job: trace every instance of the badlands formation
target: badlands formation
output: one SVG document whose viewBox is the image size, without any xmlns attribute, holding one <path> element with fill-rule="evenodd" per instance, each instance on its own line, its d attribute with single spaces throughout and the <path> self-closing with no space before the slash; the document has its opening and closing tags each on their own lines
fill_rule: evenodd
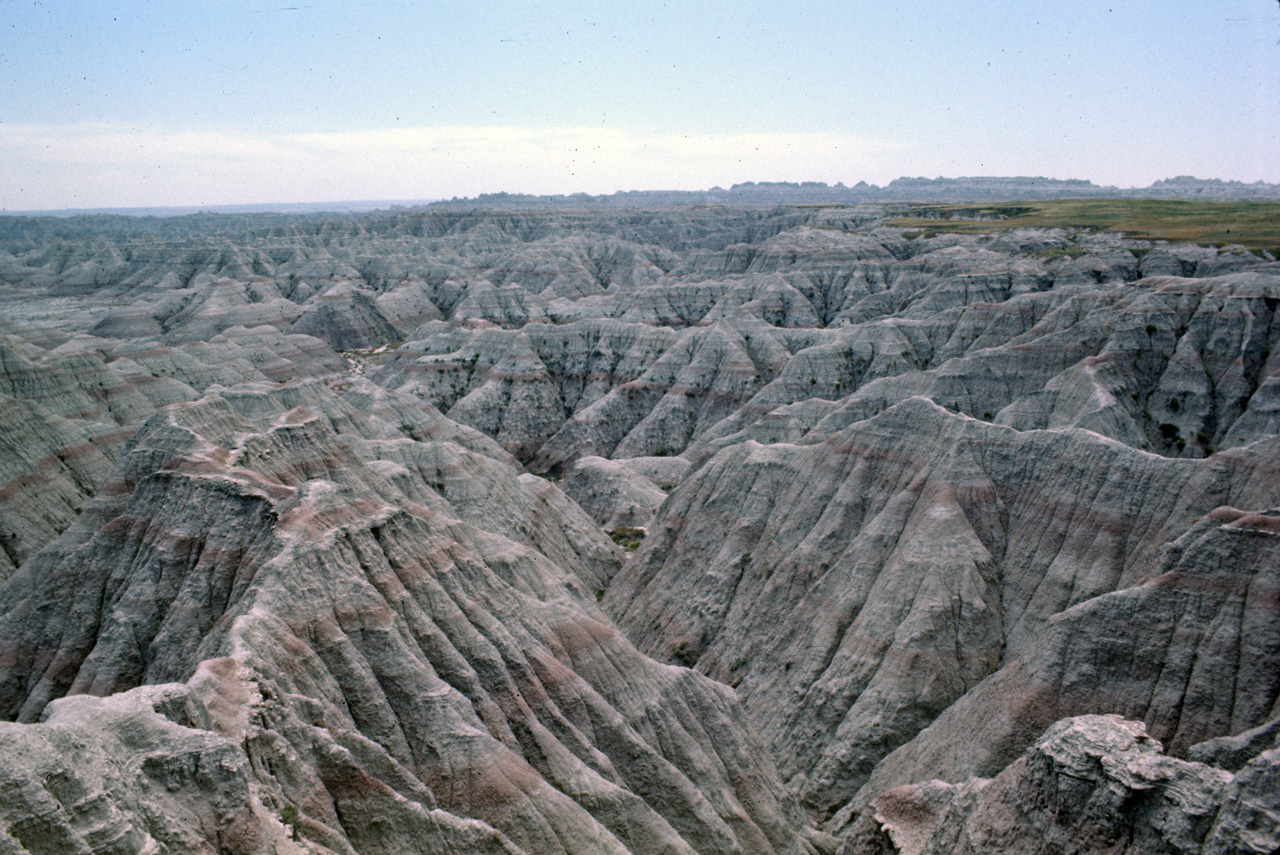
<svg viewBox="0 0 1280 855">
<path fill-rule="evenodd" d="M 453 205 L 369 215 L 0 220 L 0 849 L 0 853 L 398 853 L 915 855 L 919 853 L 1264 853 L 1280 848 L 1280 270 L 1272 253 L 1047 227 L 964 234 L 896 228 L 886 205 L 487 210 Z"/>
</svg>

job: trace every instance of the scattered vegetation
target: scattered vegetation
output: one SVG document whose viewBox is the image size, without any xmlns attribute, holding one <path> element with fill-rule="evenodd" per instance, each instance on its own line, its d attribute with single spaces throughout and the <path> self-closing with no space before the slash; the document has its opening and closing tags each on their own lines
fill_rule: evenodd
<svg viewBox="0 0 1280 855">
<path fill-rule="evenodd" d="M 1182 451 L 1186 446 L 1186 441 L 1180 434 L 1180 429 L 1175 425 L 1167 422 L 1158 425 L 1158 429 L 1165 441 L 1179 451 Z"/>
<path fill-rule="evenodd" d="M 298 808 L 291 803 L 286 803 L 280 811 L 279 816 L 281 822 L 290 829 L 291 839 L 297 842 L 298 838 L 298 827 L 300 820 L 300 812 Z"/>
<path fill-rule="evenodd" d="M 907 209 L 903 216 L 886 221 L 889 226 L 918 230 L 928 238 L 945 233 L 976 234 L 994 234 L 1016 228 L 1049 227 L 1125 234 L 1132 238 L 1194 243 L 1207 246 L 1241 245 L 1252 250 L 1269 250 L 1280 245 L 1280 202 L 1214 202 L 1125 199 L 1097 199 L 1093 200 L 1060 200 L 1014 205 L 917 205 Z"/>
<path fill-rule="evenodd" d="M 634 552 L 639 548 L 645 536 L 645 531 L 639 527 L 621 526 L 607 532 L 611 539 L 628 552 Z"/>
<path fill-rule="evenodd" d="M 690 648 L 687 642 L 682 640 L 677 644 L 672 653 L 672 659 L 679 664 L 688 668 L 692 668 L 696 663 L 699 658 L 697 652 Z"/>
</svg>

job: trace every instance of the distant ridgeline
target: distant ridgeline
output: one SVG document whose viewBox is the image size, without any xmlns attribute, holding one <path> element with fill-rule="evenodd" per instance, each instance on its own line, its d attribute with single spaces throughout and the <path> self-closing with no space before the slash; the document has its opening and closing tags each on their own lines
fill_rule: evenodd
<svg viewBox="0 0 1280 855">
<path fill-rule="evenodd" d="M 79 239 L 87 236 L 137 235 L 166 240 L 259 232 L 289 228 L 305 223 L 326 223 L 338 220 L 358 220 L 387 214 L 392 212 L 216 212 L 210 211 L 165 215 L 96 211 L 70 215 L 60 212 L 0 216 L 0 248 L 13 253 L 48 239 Z"/>
<path fill-rule="evenodd" d="M 390 200 L 381 202 L 350 201 L 346 202 L 226 205 L 203 208 L 169 207 L 70 209 L 0 213 L 0 250 L 15 252 L 38 241 L 54 238 L 77 239 L 93 235 L 134 235 L 169 240 L 231 234 L 257 233 L 341 221 L 352 222 L 392 216 L 427 204 Z"/>
<path fill-rule="evenodd" d="M 850 186 L 817 182 L 748 182 L 701 191 L 621 191 L 611 194 L 530 195 L 501 192 L 433 202 L 345 202 L 226 206 L 197 210 L 186 208 L 126 208 L 0 213 L 0 250 L 14 253 L 49 238 L 77 239 L 89 235 L 140 235 L 165 240 L 312 227 L 337 221 L 367 221 L 417 211 L 524 210 L 546 208 L 592 211 L 706 206 L 845 205 L 868 203 L 961 203 L 1062 200 L 1067 199 L 1142 199 L 1218 201 L 1280 201 L 1280 184 L 1250 183 L 1184 176 L 1155 182 L 1147 188 L 1104 187 L 1082 179 L 1065 180 L 1034 177 L 899 178 L 882 187 L 862 182 Z"/>
<path fill-rule="evenodd" d="M 726 189 L 717 187 L 704 191 L 622 191 L 608 195 L 538 195 L 498 193 L 435 202 L 429 208 L 524 208 L 528 207 L 637 208 L 695 205 L 848 204 L 887 202 L 952 202 L 1031 201 L 1086 198 L 1133 198 L 1186 200 L 1280 200 L 1280 184 L 1250 183 L 1183 176 L 1159 181 L 1146 188 L 1121 188 L 1097 185 L 1082 179 L 1065 180 L 1033 177 L 898 178 L 882 188 L 862 181 L 852 186 L 814 182 L 745 182 Z"/>
</svg>

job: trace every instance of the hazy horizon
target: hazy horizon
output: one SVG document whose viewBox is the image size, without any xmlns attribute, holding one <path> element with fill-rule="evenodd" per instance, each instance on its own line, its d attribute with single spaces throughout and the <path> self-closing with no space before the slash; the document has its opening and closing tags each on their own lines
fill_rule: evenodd
<svg viewBox="0 0 1280 855">
<path fill-rule="evenodd" d="M 179 216 L 198 213 L 219 213 L 232 214 L 255 213 L 311 214 L 332 213 L 369 213 L 397 208 L 409 208 L 502 195 L 508 191 L 493 191 L 470 196 L 412 199 L 374 199 L 326 200 L 310 202 L 288 201 L 212 204 L 206 205 L 106 206 L 67 208 L 0 210 L 0 216 L 54 216 L 59 217 L 101 214 L 118 214 L 130 216 Z M 698 188 L 690 190 L 656 189 L 641 191 L 622 189 L 604 193 L 589 194 L 592 198 L 601 199 L 638 192 L 708 194 L 730 191 L 743 185 L 797 184 L 801 182 L 757 182 L 747 181 L 725 187 Z M 1019 179 L 1032 181 L 1044 178 L 1039 176 L 899 176 L 900 180 L 949 181 Z M 1119 191 L 1142 190 L 1164 181 L 1188 178 L 1205 181 L 1222 180 L 1207 176 L 1170 176 L 1143 187 L 1113 187 Z M 545 194 L 509 194 L 515 196 L 526 195 L 551 199 L 562 197 L 571 198 L 582 194 L 549 193 Z M 853 185 L 831 184 L 826 186 L 834 190 L 841 186 L 856 191 Z M 890 181 L 884 184 L 881 189 L 895 183 Z M 1107 188 L 1091 181 L 1094 187 Z"/>
<path fill-rule="evenodd" d="M 1001 0 L 939 18 L 935 6 L 916 1 L 887 4 L 708 2 L 687 10 L 665 5 L 480 2 L 444 13 L 428 3 L 284 4 L 241 2 L 153 6 L 144 2 L 0 5 L 0 66 L 8 83 L 0 91 L 0 211 L 184 207 L 466 197 L 484 193 L 605 194 L 623 190 L 699 190 L 749 181 L 888 182 L 902 176 L 1040 176 L 1135 188 L 1178 175 L 1280 184 L 1280 5 L 1272 1 L 1083 3 L 1071 8 Z"/>
</svg>

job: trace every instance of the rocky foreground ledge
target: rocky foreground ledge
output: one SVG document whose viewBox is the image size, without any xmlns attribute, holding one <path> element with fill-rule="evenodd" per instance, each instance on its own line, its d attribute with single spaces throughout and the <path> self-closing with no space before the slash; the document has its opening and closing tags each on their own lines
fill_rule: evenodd
<svg viewBox="0 0 1280 855">
<path fill-rule="evenodd" d="M 1012 229 L 977 235 L 895 228 L 883 206 L 603 211 L 441 211 L 219 227 L 44 232 L 0 225 L 0 683 L 0 853 L 682 853 L 1262 853 L 1280 848 L 1280 322 L 1280 268 L 1270 249 L 1179 244 L 1062 228 Z"/>
<path fill-rule="evenodd" d="M 957 784 L 934 781 L 897 787 L 879 796 L 842 845 L 838 855 L 965 855 L 1025 852 L 1060 853 L 1260 853 L 1274 851 L 1280 790 L 1277 786 L 1274 728 L 1246 755 L 1235 758 L 1248 761 L 1233 773 L 1204 763 L 1168 758 L 1140 723 L 1113 716 L 1084 716 L 1060 721 L 994 779 L 973 778 Z M 1206 746 L 1199 754 L 1207 759 L 1220 759 L 1225 746 Z"/>
</svg>

